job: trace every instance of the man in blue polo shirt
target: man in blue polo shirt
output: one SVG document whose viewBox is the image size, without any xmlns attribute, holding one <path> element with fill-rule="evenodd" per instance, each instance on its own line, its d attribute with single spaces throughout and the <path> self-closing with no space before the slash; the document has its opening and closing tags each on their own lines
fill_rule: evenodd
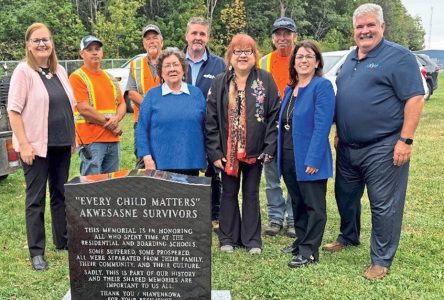
<svg viewBox="0 0 444 300">
<path fill-rule="evenodd" d="M 323 247 L 325 251 L 336 252 L 352 245 L 359 245 L 360 229 L 361 198 L 367 186 L 372 216 L 371 251 L 371 264 L 363 275 L 369 280 L 383 278 L 387 274 L 398 247 L 409 171 L 409 162 L 412 151 L 414 134 L 420 119 L 424 101 L 424 90 L 417 63 L 412 53 L 400 45 L 388 41 L 383 38 L 384 29 L 383 10 L 378 4 L 364 4 L 356 9 L 353 16 L 354 38 L 358 48 L 349 54 L 337 79 L 336 125 L 337 129 L 337 151 L 335 193 L 338 208 L 341 218 L 340 233 L 336 241 Z"/>
<path fill-rule="evenodd" d="M 189 65 L 186 82 L 199 87 L 206 99 L 208 91 L 215 76 L 221 73 L 225 70 L 225 64 L 222 58 L 211 53 L 206 46 L 210 37 L 210 24 L 204 17 L 193 17 L 188 21 L 185 37 L 187 44 L 184 51 Z M 219 212 L 222 187 L 220 176 L 218 171 L 216 171 L 212 163 L 209 163 L 205 175 L 212 178 L 211 184 L 212 188 L 212 226 L 214 231 L 218 231 L 219 227 Z"/>
</svg>

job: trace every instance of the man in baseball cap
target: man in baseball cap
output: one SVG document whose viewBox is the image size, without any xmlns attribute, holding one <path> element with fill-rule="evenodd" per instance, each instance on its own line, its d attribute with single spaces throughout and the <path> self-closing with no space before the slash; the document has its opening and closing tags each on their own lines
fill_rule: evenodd
<svg viewBox="0 0 444 300">
<path fill-rule="evenodd" d="M 277 30 L 282 29 L 286 29 L 291 32 L 296 33 L 296 27 L 295 23 L 291 18 L 285 17 L 281 17 L 277 19 L 276 19 L 272 27 L 272 33 L 275 33 Z"/>
<path fill-rule="evenodd" d="M 120 154 L 120 136 L 122 133 L 120 123 L 126 112 L 126 106 L 120 89 L 115 78 L 107 72 L 101 69 L 101 62 L 103 58 L 103 43 L 95 36 L 89 35 L 82 38 L 80 45 L 80 55 L 83 60 L 83 66 L 72 73 L 69 79 L 73 90 L 76 101 L 75 113 L 77 143 L 83 147 L 80 153 L 80 172 L 81 176 L 109 173 L 119 170 Z"/>
<path fill-rule="evenodd" d="M 80 43 L 80 50 L 85 50 L 83 49 L 88 48 L 89 45 L 94 42 L 97 42 L 100 46 L 101 48 L 103 45 L 103 43 L 96 37 L 92 35 L 88 35 L 84 37 L 83 37 Z"/>
<path fill-rule="evenodd" d="M 134 129 L 136 128 L 138 120 L 139 108 L 144 96 L 148 90 L 160 84 L 160 79 L 156 72 L 157 59 L 161 52 L 163 47 L 163 38 L 159 27 L 153 24 L 149 24 L 142 29 L 142 40 L 143 46 L 147 55 L 141 56 L 131 61 L 128 79 L 125 94 L 132 102 L 132 104 L 134 111 Z M 139 159 L 136 165 L 137 168 L 143 168 L 143 160 Z"/>
<path fill-rule="evenodd" d="M 285 17 L 280 17 L 273 23 L 271 32 L 273 45 L 276 50 L 262 57 L 259 62 L 259 67 L 271 73 L 274 80 L 282 97 L 285 88 L 289 80 L 289 69 L 288 67 L 291 55 L 297 39 L 296 27 L 295 23 L 291 18 Z M 283 191 L 281 187 L 280 179 L 277 174 L 277 165 L 275 160 L 267 164 L 264 164 L 264 171 L 266 182 L 265 192 L 266 191 L 268 214 L 269 224 L 264 233 L 269 236 L 276 236 L 284 226 L 285 216 L 288 226 L 285 234 L 289 237 L 293 238 L 296 236 L 292 208 L 292 204 L 290 196 L 284 197 Z"/>
<path fill-rule="evenodd" d="M 145 36 L 147 32 L 152 31 L 156 33 L 161 36 L 162 36 L 161 32 L 158 26 L 157 26 L 153 24 L 149 24 L 143 29 L 142 33 L 142 37 L 146 37 Z"/>
</svg>

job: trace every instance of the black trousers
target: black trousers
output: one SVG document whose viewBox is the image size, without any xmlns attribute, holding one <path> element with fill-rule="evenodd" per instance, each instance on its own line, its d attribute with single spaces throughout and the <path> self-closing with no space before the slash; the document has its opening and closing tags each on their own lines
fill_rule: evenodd
<svg viewBox="0 0 444 300">
<path fill-rule="evenodd" d="M 71 154 L 71 146 L 65 147 L 48 147 L 47 157 L 45 158 L 36 156 L 32 165 L 27 165 L 22 160 L 26 185 L 26 218 L 27 238 L 30 256 L 44 255 L 45 251 L 45 229 L 44 217 L 46 198 L 46 186 L 47 180 L 49 185 L 53 240 L 54 244 L 57 249 L 62 249 L 67 247 L 67 232 L 65 206 L 64 185 L 67 181 L 69 175 L 69 171 Z"/>
<path fill-rule="evenodd" d="M 396 134 L 388 137 L 376 143 L 357 149 L 341 143 L 337 147 L 335 193 L 338 209 L 341 217 L 340 232 L 337 241 L 343 244 L 359 245 L 360 229 L 361 197 L 366 186 L 370 203 L 372 218 L 372 226 L 370 250 L 372 263 L 382 266 L 389 267 L 394 257 L 399 244 L 403 213 L 408 179 L 409 163 L 398 167 L 393 164 L 393 150 L 400 134 Z"/>
<path fill-rule="evenodd" d="M 222 179 L 223 191 L 220 209 L 220 216 L 219 241 L 221 246 L 226 245 L 231 245 L 235 247 L 246 247 L 247 249 L 256 248 L 262 248 L 261 231 L 261 221 L 259 201 L 259 190 L 262 168 L 261 163 L 248 164 L 240 162 L 239 177 L 234 177 L 222 172 Z M 241 182 L 242 177 L 242 212 L 240 212 L 238 200 L 238 196 Z"/>
<path fill-rule="evenodd" d="M 220 209 L 220 205 L 222 192 L 222 185 L 220 173 L 214 165 L 208 159 L 208 165 L 205 174 L 206 177 L 211 177 L 212 200 L 211 205 L 211 216 L 212 220 L 219 220 Z"/>
<path fill-rule="evenodd" d="M 319 248 L 321 244 L 327 219 L 326 214 L 326 199 L 327 179 L 311 181 L 298 181 L 296 174 L 295 162 L 292 151 L 283 151 L 282 164 L 282 173 L 287 189 L 291 196 L 296 235 L 297 237 L 292 246 L 295 248 L 298 253 L 307 258 L 313 255 L 317 261 L 319 258 Z"/>
</svg>

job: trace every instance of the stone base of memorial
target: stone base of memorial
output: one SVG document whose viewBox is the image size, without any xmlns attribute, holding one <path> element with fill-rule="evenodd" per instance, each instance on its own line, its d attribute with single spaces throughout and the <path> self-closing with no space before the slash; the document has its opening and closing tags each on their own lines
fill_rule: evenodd
<svg viewBox="0 0 444 300">
<path fill-rule="evenodd" d="M 232 300 L 230 291 L 224 290 L 212 290 L 211 293 L 211 300 Z M 70 300 L 72 299 L 70 290 L 69 290 L 65 296 L 64 296 L 62 300 Z M 134 298 L 137 299 L 144 299 L 142 298 Z M 127 299 L 131 299 L 133 298 L 129 298 Z"/>
<path fill-rule="evenodd" d="M 82 300 L 93 299 L 121 300 L 176 299 L 211 299 L 211 196 L 210 179 L 205 177 L 194 177 L 159 171 L 145 170 L 135 170 L 102 175 L 79 177 L 75 178 L 65 185 L 66 207 L 68 226 L 69 268 L 71 290 L 64 299 Z"/>
</svg>

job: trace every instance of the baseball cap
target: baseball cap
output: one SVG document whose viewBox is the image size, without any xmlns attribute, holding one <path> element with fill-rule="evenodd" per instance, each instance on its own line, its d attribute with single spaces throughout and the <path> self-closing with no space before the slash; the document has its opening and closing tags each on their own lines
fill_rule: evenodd
<svg viewBox="0 0 444 300">
<path fill-rule="evenodd" d="M 142 36 L 143 38 L 148 31 L 153 31 L 157 33 L 158 35 L 162 36 L 161 32 L 158 26 L 157 26 L 153 24 L 151 24 L 147 25 L 143 30 L 142 32 Z"/>
<path fill-rule="evenodd" d="M 286 29 L 292 32 L 296 32 L 296 27 L 295 23 L 291 18 L 285 17 L 281 17 L 277 19 L 276 19 L 272 27 L 272 33 L 273 33 L 279 29 L 284 28 L 282 29 Z"/>
<path fill-rule="evenodd" d="M 99 43 L 102 48 L 103 44 L 97 37 L 90 35 L 83 37 L 80 43 L 80 50 L 82 50 L 88 47 L 91 43 L 95 42 Z"/>
</svg>

